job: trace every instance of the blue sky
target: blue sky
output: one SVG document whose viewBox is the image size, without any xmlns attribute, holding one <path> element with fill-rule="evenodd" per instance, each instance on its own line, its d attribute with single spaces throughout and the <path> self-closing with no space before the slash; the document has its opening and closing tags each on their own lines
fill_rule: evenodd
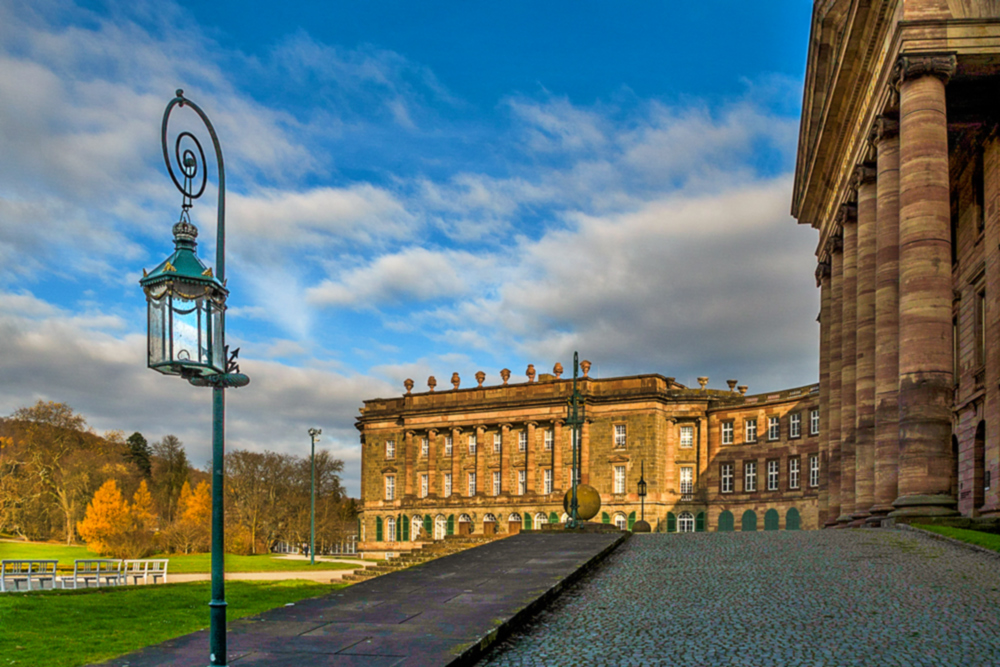
<svg viewBox="0 0 1000 667">
<path fill-rule="evenodd" d="M 209 459 L 209 395 L 144 368 L 144 303 L 137 277 L 167 256 L 181 201 L 163 167 L 159 141 L 160 115 L 178 87 L 206 110 L 218 129 L 227 163 L 229 342 L 238 346 L 252 386 L 229 394 L 229 445 L 305 453 L 310 425 L 324 428 L 323 444 L 345 459 L 347 487 L 356 494 L 360 451 L 352 421 L 364 399 L 399 394 L 408 376 L 422 389 L 431 374 L 444 386 L 456 370 L 466 386 L 481 369 L 491 385 L 505 366 L 522 382 L 528 362 L 544 372 L 579 349 L 599 377 L 654 371 L 692 385 L 703 374 L 718 388 L 734 377 L 755 393 L 816 381 L 818 295 L 812 280 L 814 233 L 788 217 L 811 3 L 804 0 L 773 2 L 548 2 L 464 3 L 84 2 L 0 0 L 0 383 L 0 414 L 41 399 L 68 402 L 98 430 L 140 430 L 153 440 L 175 432 L 198 465 Z M 203 258 L 214 257 L 214 195 L 211 190 L 194 207 Z"/>
</svg>

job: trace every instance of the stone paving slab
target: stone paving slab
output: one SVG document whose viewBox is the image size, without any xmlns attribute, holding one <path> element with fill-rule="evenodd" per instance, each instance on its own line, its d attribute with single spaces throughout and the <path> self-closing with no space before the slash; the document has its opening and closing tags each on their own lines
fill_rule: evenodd
<svg viewBox="0 0 1000 667">
<path fill-rule="evenodd" d="M 238 667 L 257 665 L 326 667 L 381 666 L 421 667 L 469 665 L 478 660 L 495 641 L 502 639 L 625 541 L 627 533 L 565 533 L 549 531 L 524 533 L 361 582 L 322 597 L 302 601 L 228 624 L 228 662 Z M 200 631 L 102 663 L 101 667 L 199 667 L 208 663 L 209 644 L 207 631 Z"/>
<path fill-rule="evenodd" d="M 995 555 L 976 552 L 914 532 L 885 529 L 740 533 L 638 534 L 520 630 L 498 645 L 479 664 L 483 667 L 613 667 L 648 666 L 844 667 L 853 666 L 944 667 L 995 667 L 1000 664 L 1000 563 Z"/>
</svg>

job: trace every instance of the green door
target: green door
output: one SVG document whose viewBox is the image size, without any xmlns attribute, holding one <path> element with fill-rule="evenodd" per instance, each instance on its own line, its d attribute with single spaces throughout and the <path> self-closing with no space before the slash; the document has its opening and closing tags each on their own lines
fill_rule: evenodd
<svg viewBox="0 0 1000 667">
<path fill-rule="evenodd" d="M 779 530 L 779 516 L 778 511 L 772 508 L 765 512 L 764 523 L 764 531 L 775 531 Z"/>
<path fill-rule="evenodd" d="M 667 532 L 672 533 L 677 532 L 677 525 L 676 516 L 672 512 L 668 512 L 667 517 Z"/>
<path fill-rule="evenodd" d="M 549 516 L 549 523 L 554 524 L 560 523 L 559 522 L 559 517 L 555 512 L 551 512 Z"/>
<path fill-rule="evenodd" d="M 699 512 L 695 518 L 695 532 L 705 532 L 706 528 L 706 521 L 704 512 Z"/>
<path fill-rule="evenodd" d="M 719 516 L 717 530 L 719 532 L 730 532 L 734 531 L 734 515 L 728 510 L 724 510 Z"/>
<path fill-rule="evenodd" d="M 409 529 L 410 523 L 408 519 L 405 515 L 400 515 L 401 533 L 402 541 L 409 541 L 410 536 L 409 533 Z"/>
<path fill-rule="evenodd" d="M 532 515 L 526 511 L 523 518 L 524 530 L 532 530 Z"/>
<path fill-rule="evenodd" d="M 425 539 L 430 539 L 433 535 L 433 530 L 432 519 L 431 515 L 425 515 L 423 518 L 423 530 Z"/>
<path fill-rule="evenodd" d="M 636 515 L 635 510 L 628 515 L 627 525 L 630 532 L 633 528 L 634 524 L 636 521 Z"/>
<path fill-rule="evenodd" d="M 800 530 L 800 515 L 797 509 L 791 507 L 786 514 L 786 530 Z"/>
<path fill-rule="evenodd" d="M 757 531 L 757 514 L 752 510 L 747 510 L 742 514 L 741 527 L 741 531 Z"/>
<path fill-rule="evenodd" d="M 611 522 L 610 515 L 606 512 L 602 512 L 602 523 L 605 524 L 610 524 Z"/>
<path fill-rule="evenodd" d="M 383 541 L 383 521 L 381 517 L 376 517 L 376 541 L 380 542 Z"/>
<path fill-rule="evenodd" d="M 454 535 L 455 523 L 455 519 L 454 515 L 449 515 L 447 519 L 446 531 L 446 535 L 450 536 Z"/>
</svg>

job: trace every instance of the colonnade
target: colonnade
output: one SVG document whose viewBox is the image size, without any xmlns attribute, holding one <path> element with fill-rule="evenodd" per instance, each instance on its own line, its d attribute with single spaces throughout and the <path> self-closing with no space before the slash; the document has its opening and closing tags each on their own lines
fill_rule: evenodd
<svg viewBox="0 0 1000 667">
<path fill-rule="evenodd" d="M 887 516 L 938 516 L 955 514 L 956 499 L 951 495 L 951 411 L 953 396 L 952 281 L 949 170 L 945 88 L 956 64 L 954 55 L 901 56 L 896 72 L 898 105 L 877 118 L 870 134 L 876 161 L 860 163 L 838 209 L 832 212 L 826 241 L 818 253 L 817 283 L 821 290 L 820 380 L 822 433 L 821 455 L 827 469 L 819 496 L 820 514 L 826 526 L 863 523 Z"/>
</svg>

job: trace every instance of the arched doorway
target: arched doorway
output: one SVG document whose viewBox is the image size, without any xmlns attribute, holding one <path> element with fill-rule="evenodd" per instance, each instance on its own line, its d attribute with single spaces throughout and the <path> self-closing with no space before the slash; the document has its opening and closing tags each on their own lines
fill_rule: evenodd
<svg viewBox="0 0 1000 667">
<path fill-rule="evenodd" d="M 419 541 L 422 532 L 423 524 L 423 517 L 419 515 L 414 515 L 411 520 L 410 533 L 410 537 L 411 541 Z"/>
<path fill-rule="evenodd" d="M 508 518 L 508 532 L 513 535 L 519 533 L 522 527 L 522 518 L 520 514 L 516 513 L 511 513 Z"/>
<path fill-rule="evenodd" d="M 719 515 L 718 519 L 717 532 L 730 532 L 734 531 L 734 517 L 731 511 L 725 510 Z"/>
<path fill-rule="evenodd" d="M 685 533 L 694 532 L 695 528 L 695 520 L 694 516 L 691 512 L 685 511 L 678 515 L 677 525 L 678 527 L 678 532 Z"/>
<path fill-rule="evenodd" d="M 625 514 L 621 512 L 616 512 L 613 518 L 613 522 L 619 530 L 627 530 L 627 518 Z"/>
<path fill-rule="evenodd" d="M 766 510 L 764 517 L 764 531 L 779 531 L 779 514 L 774 508 Z"/>
<path fill-rule="evenodd" d="M 498 531 L 497 522 L 495 515 L 487 513 L 483 519 L 483 531 L 485 535 L 496 535 Z"/>
<path fill-rule="evenodd" d="M 472 533 L 473 525 L 471 517 L 467 514 L 461 514 L 458 519 L 458 533 L 460 536 L 469 535 Z"/>
<path fill-rule="evenodd" d="M 536 529 L 541 529 L 541 526 L 548 523 L 548 516 L 544 512 L 540 512 L 535 515 L 534 522 Z"/>
<path fill-rule="evenodd" d="M 801 530 L 800 521 L 800 514 L 796 508 L 790 508 L 786 514 L 786 530 Z"/>
<path fill-rule="evenodd" d="M 752 510 L 747 510 L 742 514 L 741 525 L 741 531 L 757 531 L 757 514 Z"/>
<path fill-rule="evenodd" d="M 445 516 L 440 513 L 434 520 L 434 540 L 443 540 L 446 535 L 446 530 L 447 520 Z"/>
</svg>

